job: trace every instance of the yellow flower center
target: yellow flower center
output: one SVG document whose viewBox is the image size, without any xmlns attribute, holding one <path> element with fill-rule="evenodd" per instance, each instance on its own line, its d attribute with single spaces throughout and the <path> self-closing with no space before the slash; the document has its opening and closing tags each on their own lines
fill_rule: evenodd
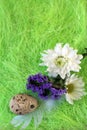
<svg viewBox="0 0 87 130">
<path fill-rule="evenodd" d="M 74 85 L 73 84 L 69 84 L 65 87 L 67 87 L 67 91 L 68 93 L 72 93 L 74 89 Z"/>
<path fill-rule="evenodd" d="M 66 61 L 66 59 L 62 56 L 58 56 L 60 57 L 57 57 L 55 61 L 55 65 L 59 67 L 63 67 L 65 65 Z"/>
</svg>

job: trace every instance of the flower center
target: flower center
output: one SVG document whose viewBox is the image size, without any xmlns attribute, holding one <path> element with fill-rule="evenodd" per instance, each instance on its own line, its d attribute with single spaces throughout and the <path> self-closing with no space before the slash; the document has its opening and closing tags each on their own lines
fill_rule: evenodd
<svg viewBox="0 0 87 130">
<path fill-rule="evenodd" d="M 74 89 L 74 85 L 73 84 L 69 84 L 65 87 L 67 87 L 67 91 L 68 93 L 72 93 Z"/>
<path fill-rule="evenodd" d="M 58 56 L 60 57 L 57 57 L 55 61 L 55 65 L 59 67 L 63 67 L 65 65 L 66 61 L 66 59 L 62 56 Z"/>
</svg>

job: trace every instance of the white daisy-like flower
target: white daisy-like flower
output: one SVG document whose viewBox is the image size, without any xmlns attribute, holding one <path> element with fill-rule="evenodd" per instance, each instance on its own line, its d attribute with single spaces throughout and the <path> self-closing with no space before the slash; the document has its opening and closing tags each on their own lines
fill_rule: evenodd
<svg viewBox="0 0 87 130">
<path fill-rule="evenodd" d="M 73 104 L 73 100 L 76 100 L 81 99 L 82 96 L 86 95 L 86 93 L 84 87 L 84 83 L 81 77 L 79 78 L 77 77 L 79 76 L 77 76 L 74 74 L 72 75 L 66 79 L 65 86 L 66 84 L 67 93 L 65 95 L 67 101 L 71 104 Z"/>
<path fill-rule="evenodd" d="M 68 45 L 70 44 L 65 44 L 62 48 L 62 45 L 61 44 L 57 44 L 53 50 L 49 50 L 51 49 L 44 51 L 44 54 L 43 52 L 42 56 L 41 60 L 44 62 L 39 65 L 46 66 L 48 67 L 47 70 L 49 74 L 49 76 L 56 77 L 58 75 L 62 76 L 60 77 L 64 79 L 67 73 L 68 75 L 70 72 L 71 71 L 79 72 L 79 71 L 81 67 L 78 65 L 82 62 L 80 60 L 84 57 L 81 55 L 77 54 L 77 50 L 75 50 Z"/>
</svg>

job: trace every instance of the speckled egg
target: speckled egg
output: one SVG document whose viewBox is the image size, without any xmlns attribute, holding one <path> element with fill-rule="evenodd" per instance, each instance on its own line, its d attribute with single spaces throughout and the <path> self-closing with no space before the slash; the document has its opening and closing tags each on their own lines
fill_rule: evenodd
<svg viewBox="0 0 87 130">
<path fill-rule="evenodd" d="M 38 106 L 38 101 L 33 97 L 26 94 L 19 94 L 15 96 L 10 100 L 10 104 L 8 105 L 10 105 L 10 109 L 13 113 L 21 115 L 23 115 L 27 113 L 33 112 Z"/>
</svg>

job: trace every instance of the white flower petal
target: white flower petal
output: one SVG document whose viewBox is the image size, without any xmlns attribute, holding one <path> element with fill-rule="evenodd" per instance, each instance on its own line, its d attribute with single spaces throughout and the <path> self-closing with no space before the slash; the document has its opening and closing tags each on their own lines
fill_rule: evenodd
<svg viewBox="0 0 87 130">
<path fill-rule="evenodd" d="M 62 54 L 63 56 L 67 56 L 69 54 L 69 50 L 68 47 L 69 49 L 69 44 L 65 44 L 62 50 Z"/>
<path fill-rule="evenodd" d="M 66 96 L 67 103 L 68 102 L 71 104 L 73 104 L 73 101 L 68 94 L 64 95 Z"/>
<path fill-rule="evenodd" d="M 63 55 L 62 54 L 62 45 L 60 44 L 56 44 L 55 48 L 54 49 L 54 50 L 58 55 L 59 56 Z"/>
</svg>

